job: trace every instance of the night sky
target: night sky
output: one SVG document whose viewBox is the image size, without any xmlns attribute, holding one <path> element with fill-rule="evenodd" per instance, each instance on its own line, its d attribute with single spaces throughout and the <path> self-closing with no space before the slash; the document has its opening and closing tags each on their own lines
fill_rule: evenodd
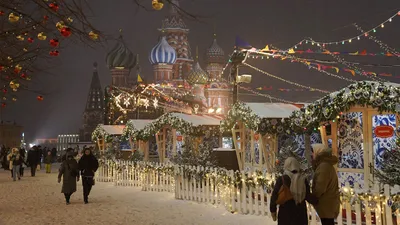
<svg viewBox="0 0 400 225">
<path fill-rule="evenodd" d="M 262 48 L 267 44 L 272 44 L 283 49 L 289 48 L 305 37 L 310 37 L 318 41 L 334 41 L 343 39 L 360 34 L 351 24 L 357 23 L 366 30 L 378 25 L 400 9 L 400 0 L 351 0 L 322 1 L 318 0 L 294 0 L 286 1 L 278 0 L 181 0 L 181 6 L 187 11 L 202 17 L 202 21 L 185 21 L 190 30 L 189 39 L 193 56 L 197 45 L 200 51 L 200 62 L 202 62 L 205 50 L 212 42 L 215 23 L 218 42 L 227 55 L 231 53 L 234 45 L 235 35 L 239 36 L 255 47 Z M 62 51 L 57 61 L 49 62 L 52 68 L 48 73 L 36 74 L 31 87 L 47 92 L 42 102 L 36 101 L 36 95 L 28 92 L 20 94 L 18 101 L 2 110 L 2 119 L 16 122 L 24 126 L 28 142 L 37 138 L 55 137 L 59 134 L 77 133 L 82 123 L 82 114 L 84 109 L 93 70 L 93 62 L 99 62 L 99 74 L 103 87 L 111 83 L 111 77 L 105 63 L 105 54 L 116 43 L 110 40 L 94 48 L 72 44 Z M 157 12 L 149 12 L 138 9 L 133 0 L 89 1 L 92 11 L 90 18 L 94 26 L 110 37 L 118 37 L 118 30 L 122 28 L 124 39 L 132 52 L 140 55 L 141 75 L 147 80 L 153 80 L 152 68 L 147 58 L 151 49 L 157 42 L 159 35 L 157 28 L 161 28 L 161 21 L 168 12 L 168 6 Z M 249 63 L 280 77 L 317 88 L 333 91 L 345 86 L 350 83 L 308 69 L 303 65 L 287 61 L 250 59 Z M 375 34 L 377 38 L 393 48 L 400 49 L 400 17 L 396 17 L 393 21 Z M 268 86 L 291 89 L 297 88 L 249 69 L 241 69 L 241 72 L 253 75 L 252 87 Z M 365 49 L 369 52 L 382 52 L 376 43 L 365 38 L 350 44 L 334 46 L 330 51 L 360 51 Z M 283 92 L 275 90 L 263 93 L 293 101 L 309 101 L 322 96 L 320 93 L 307 91 L 299 92 Z M 399 58 L 354 56 L 344 58 L 349 61 L 365 62 L 379 64 L 400 64 Z M 365 70 L 400 75 L 400 67 L 363 67 Z M 249 101 L 270 101 L 265 98 L 242 95 L 239 99 Z M 399 82 L 400 78 L 384 78 L 394 82 Z M 339 75 L 351 77 L 348 73 L 340 73 Z M 306 50 L 313 46 L 309 45 L 301 49 Z M 323 59 L 333 59 L 328 56 L 318 58 Z M 366 78 L 358 75 L 359 80 Z M 152 2 L 148 0 L 149 7 Z"/>
</svg>

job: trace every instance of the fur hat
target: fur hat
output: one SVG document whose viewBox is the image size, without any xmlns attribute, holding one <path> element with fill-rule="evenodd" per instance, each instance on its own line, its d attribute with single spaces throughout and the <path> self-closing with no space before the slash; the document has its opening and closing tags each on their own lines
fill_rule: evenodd
<svg viewBox="0 0 400 225">
<path fill-rule="evenodd" d="M 323 144 L 319 143 L 315 144 L 313 144 L 311 145 L 313 150 L 313 153 L 314 157 L 315 157 L 322 154 L 327 153 L 331 154 L 332 152 L 332 150 Z"/>
<path fill-rule="evenodd" d="M 12 153 L 19 153 L 19 149 L 17 148 L 12 148 Z"/>
</svg>

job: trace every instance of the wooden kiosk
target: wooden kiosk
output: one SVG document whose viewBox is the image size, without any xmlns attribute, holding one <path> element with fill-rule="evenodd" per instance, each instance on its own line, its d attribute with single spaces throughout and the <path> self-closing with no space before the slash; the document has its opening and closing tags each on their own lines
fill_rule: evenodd
<svg viewBox="0 0 400 225">
<path fill-rule="evenodd" d="M 136 135 L 154 120 L 129 120 L 123 130 L 123 136 L 128 137 L 130 146 L 132 152 L 138 151 L 142 153 L 144 157 L 144 161 L 148 161 L 149 159 L 149 142 L 146 140 L 139 140 Z"/>
<path fill-rule="evenodd" d="M 298 106 L 292 104 L 274 103 L 236 103 L 229 112 L 227 116 L 221 125 L 226 130 L 232 130 L 232 134 L 234 142 L 234 146 L 240 170 L 248 170 L 251 168 L 271 173 L 275 167 L 276 159 L 276 154 L 278 151 L 278 133 L 286 133 L 283 123 L 285 123 L 284 119 L 289 117 L 294 110 L 299 110 Z"/>
<path fill-rule="evenodd" d="M 220 136 L 215 136 L 215 132 L 219 134 L 220 119 L 205 115 L 177 113 L 167 113 L 162 116 L 145 127 L 143 131 L 145 135 L 141 138 L 146 140 L 148 135 L 156 135 L 157 148 L 159 156 L 159 161 L 162 163 L 167 162 L 169 158 L 184 150 L 184 144 L 190 137 L 192 142 L 193 140 L 196 147 L 205 139 L 209 140 L 214 139 L 218 142 L 220 141 Z"/>
<path fill-rule="evenodd" d="M 111 144 L 112 140 L 112 136 L 121 136 L 123 132 L 125 125 L 107 125 L 99 124 L 93 132 L 92 135 L 92 140 L 96 142 L 100 152 L 104 152 L 107 148 L 107 144 Z"/>
<path fill-rule="evenodd" d="M 334 154 L 338 156 L 339 160 L 338 167 L 338 173 L 340 185 L 343 186 L 347 183 L 352 187 L 362 189 L 372 187 L 374 178 L 372 170 L 381 168 L 383 155 L 386 151 L 391 149 L 395 146 L 396 136 L 396 131 L 399 126 L 399 119 L 397 111 L 398 105 L 400 101 L 400 84 L 363 81 L 351 85 L 314 102 L 306 107 L 302 110 L 301 117 L 303 121 L 307 121 L 307 117 L 318 118 L 313 121 L 309 121 L 309 124 L 316 124 L 319 128 L 323 143 L 332 148 Z"/>
</svg>

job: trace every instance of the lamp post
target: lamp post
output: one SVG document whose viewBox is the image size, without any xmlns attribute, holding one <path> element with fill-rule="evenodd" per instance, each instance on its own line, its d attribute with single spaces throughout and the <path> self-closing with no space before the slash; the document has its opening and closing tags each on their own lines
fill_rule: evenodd
<svg viewBox="0 0 400 225">
<path fill-rule="evenodd" d="M 231 75 L 231 77 L 233 81 L 233 104 L 236 104 L 238 101 L 238 87 L 239 67 L 245 58 L 246 54 L 235 49 L 230 59 L 230 63 L 232 64 Z"/>
</svg>

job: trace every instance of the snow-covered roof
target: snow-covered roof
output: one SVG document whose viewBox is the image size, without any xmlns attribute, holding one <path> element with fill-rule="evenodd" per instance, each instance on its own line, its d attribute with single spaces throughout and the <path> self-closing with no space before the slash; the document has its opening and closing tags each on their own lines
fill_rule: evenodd
<svg viewBox="0 0 400 225">
<path fill-rule="evenodd" d="M 99 125 L 108 135 L 122 135 L 124 127 L 126 126 L 124 125 L 101 125 L 103 124 Z"/>
<path fill-rule="evenodd" d="M 299 110 L 300 108 L 292 104 L 280 103 L 253 103 L 245 102 L 247 103 L 243 103 L 250 108 L 253 112 L 255 114 L 261 118 L 287 118 L 291 115 L 293 111 Z"/>
<path fill-rule="evenodd" d="M 135 119 L 131 119 L 133 120 L 129 120 L 129 124 L 130 122 L 133 126 L 135 130 L 140 130 L 144 129 L 144 127 L 154 121 L 152 120 L 147 120 Z"/>
<path fill-rule="evenodd" d="M 208 125 L 214 125 L 219 126 L 221 120 L 210 116 L 204 115 L 198 115 L 178 113 L 171 113 L 171 117 L 172 116 L 183 119 L 185 121 L 191 123 L 195 126 Z"/>
</svg>

